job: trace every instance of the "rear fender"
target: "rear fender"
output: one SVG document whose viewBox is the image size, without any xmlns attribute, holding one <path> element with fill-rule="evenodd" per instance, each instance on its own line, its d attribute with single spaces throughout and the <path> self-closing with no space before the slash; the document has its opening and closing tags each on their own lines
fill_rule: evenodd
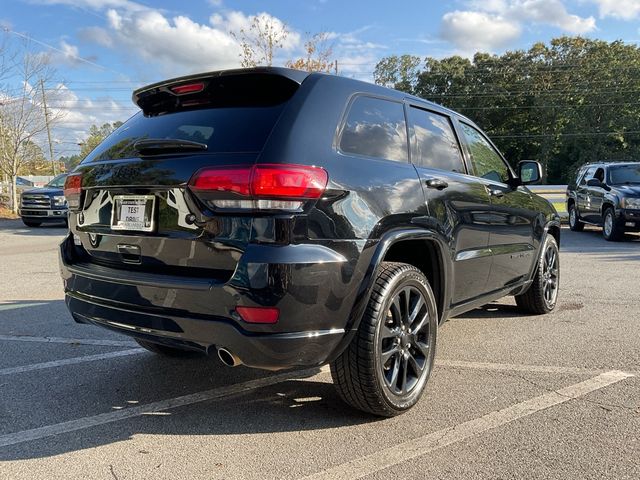
<svg viewBox="0 0 640 480">
<path fill-rule="evenodd" d="M 402 241 L 413 240 L 424 240 L 432 242 L 435 246 L 440 264 L 438 270 L 440 277 L 439 281 L 442 286 L 442 301 L 438 302 L 444 307 L 440 313 L 440 324 L 446 319 L 449 311 L 451 290 L 451 259 L 447 257 L 448 245 L 442 236 L 433 231 L 419 228 L 409 228 L 387 232 L 384 236 L 369 248 L 375 248 L 359 289 L 345 329 L 345 335 L 328 359 L 329 363 L 339 356 L 347 347 L 357 331 L 364 312 L 369 301 L 379 267 L 392 245 Z"/>
</svg>

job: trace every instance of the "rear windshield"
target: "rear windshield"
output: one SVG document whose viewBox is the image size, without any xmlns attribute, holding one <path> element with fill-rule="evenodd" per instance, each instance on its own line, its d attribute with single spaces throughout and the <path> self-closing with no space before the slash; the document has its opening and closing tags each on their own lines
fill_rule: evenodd
<svg viewBox="0 0 640 480">
<path fill-rule="evenodd" d="M 114 132 L 91 152 L 82 163 L 137 157 L 139 153 L 132 146 L 140 139 L 173 139 L 188 140 L 208 144 L 205 153 L 244 152 L 258 152 L 262 149 L 284 106 L 283 104 L 277 106 L 248 108 L 219 108 L 184 111 L 146 118 L 141 112 L 135 115 Z"/>
<path fill-rule="evenodd" d="M 257 152 L 262 150 L 267 139 L 284 108 L 297 89 L 299 85 L 288 78 L 267 74 L 244 74 L 197 80 L 206 86 L 203 91 L 192 94 L 176 96 L 169 93 L 172 86 L 186 83 L 182 81 L 159 88 L 153 88 L 136 93 L 137 102 L 143 111 L 135 115 L 107 138 L 87 156 L 83 163 L 129 158 L 140 156 L 133 146 L 137 141 L 145 139 L 162 139 L 185 140 L 207 144 L 207 149 L 198 153 Z"/>
</svg>

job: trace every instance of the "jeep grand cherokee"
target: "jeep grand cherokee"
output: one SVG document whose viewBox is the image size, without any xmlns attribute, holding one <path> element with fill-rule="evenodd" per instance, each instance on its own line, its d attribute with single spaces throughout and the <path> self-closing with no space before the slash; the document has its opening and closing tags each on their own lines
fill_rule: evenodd
<svg viewBox="0 0 640 480">
<path fill-rule="evenodd" d="M 77 322 L 99 325 L 134 337 L 145 349 L 175 356 L 190 350 L 217 354 L 224 363 L 272 370 L 328 364 L 341 397 L 352 406 L 385 417 L 406 411 L 419 400 L 433 366 L 438 326 L 446 319 L 510 294 L 524 311 L 548 313 L 556 306 L 559 276 L 559 218 L 551 205 L 525 188 L 540 177 L 540 164 L 521 161 L 516 174 L 481 129 L 468 119 L 432 103 L 392 90 L 342 77 L 277 68 L 260 68 L 200 74 L 161 82 L 137 90 L 132 97 L 141 110 L 107 138 L 68 177 L 64 191 L 70 208 L 70 233 L 59 249 L 67 305 Z"/>
</svg>

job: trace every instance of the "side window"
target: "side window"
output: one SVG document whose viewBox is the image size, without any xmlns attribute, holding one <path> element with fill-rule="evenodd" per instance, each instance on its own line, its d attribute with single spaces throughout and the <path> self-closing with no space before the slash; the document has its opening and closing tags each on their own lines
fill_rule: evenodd
<svg viewBox="0 0 640 480">
<path fill-rule="evenodd" d="M 594 178 L 598 179 L 600 182 L 604 182 L 605 177 L 605 173 L 603 168 L 598 168 L 595 173 L 594 176 Z"/>
<path fill-rule="evenodd" d="M 581 187 L 582 186 L 586 185 L 587 180 L 594 178 L 594 174 L 596 171 L 597 167 L 593 166 L 595 167 L 592 167 L 588 168 L 585 174 L 582 178 L 580 182 Z"/>
<path fill-rule="evenodd" d="M 488 179 L 493 181 L 505 183 L 509 180 L 509 169 L 495 149 L 477 129 L 461 122 L 462 129 L 470 149 L 473 167 L 476 176 Z"/>
<path fill-rule="evenodd" d="M 412 161 L 419 166 L 433 168 L 462 173 L 466 173 L 457 139 L 453 127 L 449 118 L 443 115 L 413 107 L 409 111 L 409 121 L 413 127 L 414 137 L 412 144 Z"/>
<path fill-rule="evenodd" d="M 405 119 L 403 105 L 396 102 L 365 96 L 359 96 L 351 105 L 339 144 L 341 152 L 349 153 L 403 162 L 408 162 L 408 150 Z"/>
</svg>

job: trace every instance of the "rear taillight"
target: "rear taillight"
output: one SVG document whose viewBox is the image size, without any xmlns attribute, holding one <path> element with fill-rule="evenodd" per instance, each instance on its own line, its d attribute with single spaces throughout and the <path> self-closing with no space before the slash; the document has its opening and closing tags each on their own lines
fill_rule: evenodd
<svg viewBox="0 0 640 480">
<path fill-rule="evenodd" d="M 301 207 L 304 200 L 317 199 L 322 195 L 329 179 L 327 173 L 323 168 L 308 166 L 283 164 L 279 165 L 232 166 L 214 167 L 206 168 L 199 171 L 190 182 L 192 190 L 197 194 L 206 196 L 208 201 L 216 208 L 233 209 L 264 209 L 297 210 Z"/>
<path fill-rule="evenodd" d="M 70 209 L 79 209 L 80 205 L 81 196 L 82 190 L 82 177 L 80 173 L 76 173 L 68 175 L 65 181 L 64 188 L 64 195 L 67 201 L 68 205 Z"/>
</svg>

